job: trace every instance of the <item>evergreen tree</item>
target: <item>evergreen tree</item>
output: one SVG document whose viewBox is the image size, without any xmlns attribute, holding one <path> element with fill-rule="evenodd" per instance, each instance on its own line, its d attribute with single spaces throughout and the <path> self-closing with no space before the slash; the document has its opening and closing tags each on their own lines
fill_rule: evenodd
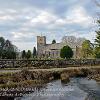
<svg viewBox="0 0 100 100">
<path fill-rule="evenodd" d="M 26 51 L 24 49 L 22 52 L 22 58 L 25 59 L 26 57 Z"/>
<path fill-rule="evenodd" d="M 96 34 L 95 45 L 95 56 L 96 58 L 100 58 L 100 20 L 97 21 L 99 28 L 96 32 L 97 36 Z"/>
<path fill-rule="evenodd" d="M 53 39 L 52 44 L 55 44 L 56 42 L 56 40 L 54 40 Z"/>
<path fill-rule="evenodd" d="M 3 49 L 3 47 L 5 43 L 5 39 L 2 37 L 0 37 L 0 49 Z"/>
<path fill-rule="evenodd" d="M 72 58 L 73 57 L 73 53 L 72 49 L 68 46 L 65 46 L 61 49 L 60 54 L 61 58 L 68 59 Z"/>
<path fill-rule="evenodd" d="M 33 49 L 33 58 L 36 57 L 37 53 L 36 48 L 35 46 Z"/>
<path fill-rule="evenodd" d="M 0 48 L 0 60 L 2 57 L 2 50 Z"/>
<path fill-rule="evenodd" d="M 31 58 L 32 54 L 30 50 L 28 50 L 27 54 L 26 52 L 26 57 L 27 59 Z"/>
<path fill-rule="evenodd" d="M 96 31 L 96 36 L 95 43 L 97 44 L 94 44 L 98 47 L 100 47 L 100 29 L 99 27 L 99 30 Z M 100 25 L 100 20 L 97 21 L 97 22 L 100 27 Z"/>
</svg>

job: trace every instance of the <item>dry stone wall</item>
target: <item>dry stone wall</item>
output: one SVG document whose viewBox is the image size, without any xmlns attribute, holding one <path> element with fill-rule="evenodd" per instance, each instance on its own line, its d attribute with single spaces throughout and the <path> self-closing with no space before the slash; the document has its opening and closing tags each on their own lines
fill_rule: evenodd
<svg viewBox="0 0 100 100">
<path fill-rule="evenodd" d="M 0 60 L 0 68 L 15 68 L 24 67 L 28 67 L 43 68 L 54 68 L 58 67 L 56 68 L 67 67 L 75 67 L 73 66 L 77 67 L 76 66 L 82 67 L 80 66 L 88 66 L 86 67 L 91 66 L 99 66 L 100 64 L 100 59 L 71 59 L 69 60 Z"/>
</svg>

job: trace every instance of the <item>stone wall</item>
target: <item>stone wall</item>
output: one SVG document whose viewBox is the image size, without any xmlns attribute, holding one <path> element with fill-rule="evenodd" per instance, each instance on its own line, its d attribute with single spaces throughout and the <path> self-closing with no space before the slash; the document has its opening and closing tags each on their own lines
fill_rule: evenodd
<svg viewBox="0 0 100 100">
<path fill-rule="evenodd" d="M 44 68 L 54 68 L 69 67 L 75 67 L 73 66 L 77 67 L 76 66 L 82 67 L 80 66 L 88 66 L 86 67 L 91 66 L 99 66 L 100 64 L 100 59 L 71 59 L 69 60 L 0 60 L 0 68 L 14 68 L 25 67 L 29 67 Z"/>
</svg>

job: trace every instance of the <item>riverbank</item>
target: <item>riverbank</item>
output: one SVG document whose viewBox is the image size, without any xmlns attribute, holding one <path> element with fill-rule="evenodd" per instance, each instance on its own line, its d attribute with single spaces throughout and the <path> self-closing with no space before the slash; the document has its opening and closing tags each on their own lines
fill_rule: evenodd
<svg viewBox="0 0 100 100">
<path fill-rule="evenodd" d="M 6 72 L 8 71 L 4 72 L 6 71 L 0 73 L 0 88 L 7 88 L 5 87 L 12 88 L 25 87 L 29 87 L 34 85 L 34 86 L 38 84 L 39 85 L 49 82 L 56 79 L 61 79 L 62 81 L 66 80 L 66 82 L 69 82 L 70 81 L 70 77 L 88 77 L 88 79 L 94 79 L 99 82 L 100 82 L 100 67 L 98 66 L 94 67 L 96 66 L 92 67 L 94 66 L 90 67 L 74 67 L 64 68 L 60 68 L 44 69 L 23 69 L 22 71 L 20 70 L 13 72 L 13 70 Z"/>
</svg>

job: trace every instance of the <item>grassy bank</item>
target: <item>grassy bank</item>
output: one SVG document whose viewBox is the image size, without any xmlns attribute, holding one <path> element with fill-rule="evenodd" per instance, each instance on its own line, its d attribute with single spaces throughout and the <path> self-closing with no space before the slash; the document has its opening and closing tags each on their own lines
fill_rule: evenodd
<svg viewBox="0 0 100 100">
<path fill-rule="evenodd" d="M 45 69 L 31 69 L 33 70 L 23 69 L 22 71 L 14 72 L 14 73 L 12 72 L 0 73 L 0 87 L 3 88 L 9 87 L 10 88 L 25 87 L 34 86 L 38 84 L 38 85 L 40 84 L 41 85 L 48 82 L 52 80 L 58 79 L 62 79 L 60 80 L 68 82 L 70 81 L 70 77 L 88 77 L 90 79 L 95 79 L 96 81 L 100 81 L 100 67 L 90 67 L 92 68 L 86 67 L 80 67 L 82 68 L 76 67 L 71 67 L 69 68 L 61 68 Z"/>
</svg>

